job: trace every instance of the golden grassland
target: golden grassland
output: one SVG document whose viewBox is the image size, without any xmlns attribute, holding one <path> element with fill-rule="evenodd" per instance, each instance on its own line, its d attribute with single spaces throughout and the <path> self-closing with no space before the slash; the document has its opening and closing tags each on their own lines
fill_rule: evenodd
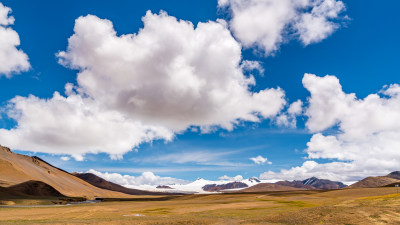
<svg viewBox="0 0 400 225">
<path fill-rule="evenodd" d="M 93 204 L 86 204 L 66 206 L 50 207 L 4 208 L 0 208 L 0 224 L 348 224 L 400 224 L 400 194 L 396 194 L 396 188 L 347 189 L 330 191 L 294 191 L 235 194 L 191 195 L 170 197 L 155 201 L 139 198 L 134 201 L 109 201 Z"/>
</svg>

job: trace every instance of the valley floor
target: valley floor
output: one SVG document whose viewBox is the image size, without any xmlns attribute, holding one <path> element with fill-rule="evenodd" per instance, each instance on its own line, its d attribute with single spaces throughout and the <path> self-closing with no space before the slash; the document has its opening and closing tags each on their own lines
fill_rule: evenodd
<svg viewBox="0 0 400 225">
<path fill-rule="evenodd" d="M 0 224 L 130 224 L 364 224 L 400 224 L 400 194 L 397 194 L 396 189 L 392 188 L 349 189 L 329 191 L 298 191 L 276 192 L 233 194 L 194 195 L 180 196 L 173 198 L 165 198 L 160 201 L 113 201 L 90 204 L 86 204 L 56 207 L 1 208 L 0 209 Z"/>
</svg>

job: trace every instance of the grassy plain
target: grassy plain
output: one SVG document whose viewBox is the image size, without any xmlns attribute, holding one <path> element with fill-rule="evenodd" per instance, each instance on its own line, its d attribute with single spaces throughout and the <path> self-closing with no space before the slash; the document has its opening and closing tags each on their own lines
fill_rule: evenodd
<svg viewBox="0 0 400 225">
<path fill-rule="evenodd" d="M 327 191 L 293 191 L 235 194 L 193 195 L 179 196 L 164 198 L 158 201 L 141 199 L 134 201 L 109 201 L 93 204 L 87 204 L 66 206 L 14 208 L 0 208 L 0 224 L 131 224 L 348 224 L 400 224 L 400 194 L 396 194 L 396 188 L 350 189 Z"/>
</svg>

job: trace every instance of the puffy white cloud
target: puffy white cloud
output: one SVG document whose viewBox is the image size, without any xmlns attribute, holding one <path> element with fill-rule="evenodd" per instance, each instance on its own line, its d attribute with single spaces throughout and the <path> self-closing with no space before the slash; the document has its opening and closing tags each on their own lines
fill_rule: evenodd
<svg viewBox="0 0 400 225">
<path fill-rule="evenodd" d="M 256 157 L 248 158 L 251 160 L 256 164 L 263 164 L 267 162 L 269 163 L 267 164 L 273 164 L 267 160 L 269 159 L 263 157 L 260 155 Z"/>
<path fill-rule="evenodd" d="M 307 125 L 308 129 L 312 132 L 316 132 L 324 130 L 334 125 L 339 122 L 339 118 L 343 116 L 346 112 L 344 111 L 350 110 L 350 105 L 356 98 L 354 94 L 345 94 L 343 91 L 338 79 L 334 76 L 325 76 L 324 78 L 320 78 L 312 74 L 305 74 L 303 80 L 303 84 L 306 89 L 310 92 L 311 96 L 309 100 L 309 106 L 307 109 L 306 114 L 308 117 Z"/>
<path fill-rule="evenodd" d="M 301 100 L 294 101 L 296 102 L 291 103 L 286 112 L 283 112 L 278 115 L 275 120 L 276 120 L 276 124 L 279 126 L 294 128 L 296 128 L 297 122 L 297 117 L 303 113 L 303 107 L 302 109 L 303 103 Z"/>
<path fill-rule="evenodd" d="M 30 63 L 28 61 L 28 56 L 21 50 L 17 48 L 20 44 L 19 36 L 17 32 L 9 27 L 7 26 L 13 25 L 15 20 L 14 17 L 10 16 L 11 10 L 9 7 L 5 7 L 0 1 L 0 76 L 4 75 L 7 77 L 11 77 L 15 73 L 19 73 L 23 71 L 27 71 L 30 67 Z"/>
<path fill-rule="evenodd" d="M 314 161 L 305 161 L 301 166 L 293 167 L 289 169 L 283 169 L 279 172 L 273 172 L 271 171 L 265 172 L 260 175 L 260 179 L 271 180 L 303 180 L 312 177 L 312 176 L 323 179 L 328 179 L 334 181 L 341 181 L 345 182 L 349 184 L 357 181 L 362 178 L 366 176 L 371 175 L 371 171 L 364 171 L 361 169 L 357 170 L 352 163 L 338 162 L 327 163 L 319 164 Z"/>
<path fill-rule="evenodd" d="M 78 18 L 75 24 L 74 35 L 69 38 L 67 51 L 58 52 L 60 63 L 79 70 L 77 78 L 77 85 L 67 84 L 65 97 L 56 92 L 51 99 L 40 99 L 34 96 L 24 97 L 16 97 L 10 101 L 7 115 L 17 121 L 18 125 L 10 130 L 0 129 L 0 142 L 14 149 L 27 150 L 61 154 L 69 154 L 78 160 L 82 160 L 85 153 L 106 152 L 116 159 L 144 142 L 150 142 L 155 139 L 171 140 L 176 132 L 183 132 L 192 127 L 199 127 L 204 132 L 209 131 L 216 127 L 231 130 L 242 121 L 258 122 L 263 119 L 275 116 L 285 104 L 284 93 L 281 89 L 267 89 L 252 93 L 249 88 L 256 83 L 254 77 L 245 75 L 246 71 L 261 68 L 257 62 L 243 61 L 241 57 L 241 46 L 231 35 L 224 21 L 200 23 L 195 28 L 193 24 L 187 21 L 178 20 L 164 12 L 155 15 L 149 11 L 143 18 L 144 26 L 137 34 L 129 34 L 117 36 L 111 21 L 90 15 Z"/>
<path fill-rule="evenodd" d="M 0 142 L 15 149 L 29 150 L 39 152 L 66 154 L 71 154 L 78 162 L 83 160 L 82 155 L 88 152 L 94 153 L 103 152 L 110 154 L 112 158 L 121 158 L 123 154 L 129 151 L 143 142 L 149 141 L 160 138 L 168 140 L 172 139 L 173 135 L 170 131 L 162 127 L 146 126 L 139 122 L 126 117 L 117 111 L 104 110 L 101 105 L 89 98 L 85 98 L 69 90 L 69 97 L 63 97 L 56 91 L 51 99 L 41 99 L 34 96 L 24 97 L 16 97 L 10 101 L 9 105 L 8 116 L 18 121 L 18 126 L 12 130 L 0 129 Z"/>
<path fill-rule="evenodd" d="M 12 11 L 11 8 L 4 6 L 0 1 L 0 25 L 4 26 L 11 25 L 15 22 L 15 20 L 13 16 L 9 16 L 9 15 L 11 12 Z"/>
<path fill-rule="evenodd" d="M 256 46 L 264 50 L 266 54 L 271 54 L 278 50 L 281 44 L 288 41 L 292 38 L 298 38 L 305 45 L 321 41 L 327 37 L 340 27 L 335 21 L 340 18 L 339 14 L 345 10 L 344 2 L 335 0 L 219 0 L 218 3 L 219 8 L 228 8 L 231 15 L 231 19 L 229 24 L 236 37 L 242 42 L 245 47 L 251 47 Z"/>
<path fill-rule="evenodd" d="M 243 176 L 239 175 L 238 175 L 234 177 L 230 177 L 226 175 L 219 177 L 219 180 L 231 181 L 235 181 L 238 182 L 243 180 Z"/>
<path fill-rule="evenodd" d="M 196 28 L 189 21 L 179 21 L 163 12 L 158 15 L 149 12 L 143 17 L 144 27 L 138 34 L 132 34 L 117 36 L 110 21 L 100 19 L 94 16 L 81 17 L 76 20 L 75 33 L 69 40 L 68 51 L 58 53 L 61 63 L 80 70 L 77 79 L 80 91 L 102 102 L 109 108 L 117 110 L 134 117 L 147 124 L 162 125 L 176 131 L 181 131 L 192 125 L 202 127 L 207 130 L 210 126 L 220 126 L 231 131 L 238 120 L 259 121 L 260 117 L 265 118 L 273 116 L 281 109 L 283 102 L 283 91 L 276 89 L 266 89 L 254 94 L 247 89 L 255 82 L 253 77 L 246 77 L 243 73 L 241 62 L 241 47 L 231 35 L 223 22 L 215 22 L 199 23 Z"/>
<path fill-rule="evenodd" d="M 300 167 L 296 167 L 289 170 L 282 170 L 279 174 L 265 173 L 264 178 L 271 176 L 285 176 L 293 179 L 297 176 L 307 177 L 316 175 L 340 178 L 344 181 L 355 181 L 365 176 L 385 174 L 398 169 L 400 162 L 400 152 L 398 148 L 400 144 L 400 86 L 396 84 L 385 86 L 378 94 L 371 94 L 363 99 L 358 99 L 355 94 L 344 93 L 338 79 L 333 76 L 318 77 L 311 74 L 305 74 L 303 81 L 304 86 L 310 91 L 309 105 L 305 113 L 309 118 L 306 124 L 309 130 L 315 133 L 307 144 L 306 152 L 309 159 L 329 159 L 337 162 L 319 164 L 314 161 L 308 161 Z M 337 125 L 337 132 L 331 131 L 324 135 L 323 131 Z"/>
<path fill-rule="evenodd" d="M 190 182 L 180 179 L 169 177 L 162 177 L 158 176 L 151 172 L 144 172 L 139 176 L 122 175 L 118 173 L 110 173 L 106 172 L 104 173 L 96 171 L 97 170 L 90 169 L 88 172 L 96 175 L 108 181 L 125 186 L 129 187 L 129 186 L 152 185 L 159 185 L 182 184 L 186 184 Z"/>
<path fill-rule="evenodd" d="M 338 18 L 340 12 L 342 12 L 345 8 L 343 2 L 334 0 L 324 0 L 322 1 L 314 1 L 317 2 L 309 13 L 302 13 L 299 20 L 294 25 L 298 32 L 300 40 L 306 45 L 308 45 L 315 42 L 319 42 L 331 35 L 334 31 L 340 27 L 337 23 L 330 21 L 333 19 Z"/>
</svg>

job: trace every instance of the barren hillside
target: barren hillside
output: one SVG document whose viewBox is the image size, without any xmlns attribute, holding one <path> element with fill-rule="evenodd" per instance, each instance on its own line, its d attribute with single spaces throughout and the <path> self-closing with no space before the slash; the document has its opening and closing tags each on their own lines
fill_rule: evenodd
<svg viewBox="0 0 400 225">
<path fill-rule="evenodd" d="M 31 157 L 14 153 L 8 148 L 0 146 L 0 186 L 7 187 L 32 180 L 44 182 L 54 188 L 62 194 L 67 196 L 80 197 L 86 197 L 90 198 L 97 197 L 129 197 L 129 195 L 117 192 L 101 189 L 90 184 L 78 178 L 43 161 L 36 157 Z"/>
</svg>

